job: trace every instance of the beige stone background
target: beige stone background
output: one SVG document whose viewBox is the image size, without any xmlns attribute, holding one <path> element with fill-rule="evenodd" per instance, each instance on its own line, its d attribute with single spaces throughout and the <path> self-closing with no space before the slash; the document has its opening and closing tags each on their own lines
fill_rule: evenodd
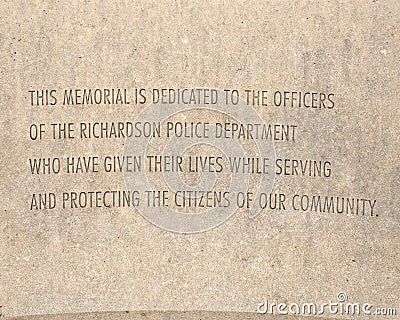
<svg viewBox="0 0 400 320">
<path fill-rule="evenodd" d="M 77 318 L 215 319 L 219 318 L 256 319 L 256 307 L 266 296 L 274 301 L 323 303 L 335 299 L 338 292 L 346 292 L 353 301 L 400 309 L 399 254 L 399 29 L 400 2 L 396 0 L 320 1 L 82 1 L 21 1 L 1 1 L 0 8 L 0 66 L 1 144 L 0 177 L 0 297 L 1 313 L 5 318 L 32 315 L 87 313 Z M 28 157 L 106 154 L 122 154 L 122 140 L 76 141 L 29 141 L 29 125 L 38 122 L 131 121 L 141 108 L 133 106 L 81 107 L 30 107 L 28 91 L 49 88 L 61 89 L 86 87 L 169 88 L 197 87 L 335 92 L 336 107 L 333 111 L 287 110 L 280 108 L 256 108 L 266 121 L 296 123 L 300 129 L 298 142 L 276 143 L 277 154 L 286 157 L 332 159 L 334 172 L 332 178 L 278 177 L 273 191 L 350 195 L 376 199 L 379 216 L 373 218 L 284 211 L 265 211 L 256 220 L 249 220 L 241 210 L 221 226 L 209 232 L 191 235 L 174 234 L 153 226 L 133 209 L 50 210 L 34 212 L 29 210 L 30 195 L 35 192 L 87 189 L 124 188 L 121 175 L 33 176 L 29 173 Z M 49 318 L 75 319 L 74 314 Z"/>
</svg>

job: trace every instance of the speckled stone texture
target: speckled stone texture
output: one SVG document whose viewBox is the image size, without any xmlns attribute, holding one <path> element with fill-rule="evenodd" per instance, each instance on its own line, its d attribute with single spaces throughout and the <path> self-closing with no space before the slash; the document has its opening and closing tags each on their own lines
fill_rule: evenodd
<svg viewBox="0 0 400 320">
<path fill-rule="evenodd" d="M 347 293 L 349 302 L 369 303 L 381 307 L 395 307 L 400 314 L 399 159 L 399 42 L 400 4 L 399 0 L 241 1 L 1 1 L 0 3 L 0 113 L 1 149 L 0 172 L 0 314 L 6 318 L 39 315 L 33 319 L 267 319 L 274 316 L 257 314 L 257 306 L 266 299 L 280 303 L 323 303 L 336 300 L 339 292 Z M 254 220 L 248 218 L 245 210 L 239 210 L 224 224 L 207 232 L 192 234 L 170 233 L 151 224 L 132 208 L 103 208 L 30 210 L 32 194 L 84 190 L 122 190 L 125 186 L 122 174 L 96 173 L 35 175 L 30 173 L 29 158 L 122 155 L 124 139 L 30 139 L 31 124 L 132 121 L 145 106 L 140 104 L 73 106 L 31 105 L 29 90 L 55 90 L 61 98 L 64 89 L 87 88 L 141 88 L 197 88 L 267 90 L 268 105 L 251 105 L 267 123 L 296 124 L 298 129 L 295 141 L 274 141 L 277 158 L 330 161 L 332 171 L 329 177 L 291 174 L 276 175 L 273 193 L 286 194 L 287 204 L 285 210 L 264 209 Z M 374 202 L 374 214 L 347 214 L 298 210 L 300 203 L 292 204 L 303 196 L 305 201 L 315 195 L 359 199 L 367 207 Z M 334 93 L 334 109 L 273 105 L 273 93 L 286 92 Z M 342 316 L 324 313 L 321 317 L 338 319 Z M 287 315 L 277 319 L 304 319 Z M 201 116 L 213 120 L 212 112 Z M 371 319 L 365 313 L 356 319 Z"/>
</svg>

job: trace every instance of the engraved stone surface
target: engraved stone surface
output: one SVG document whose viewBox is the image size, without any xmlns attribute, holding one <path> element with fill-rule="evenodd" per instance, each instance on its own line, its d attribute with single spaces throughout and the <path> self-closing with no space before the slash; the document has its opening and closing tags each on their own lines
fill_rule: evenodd
<svg viewBox="0 0 400 320">
<path fill-rule="evenodd" d="M 399 192 L 400 188 L 399 153 L 399 39 L 400 5 L 397 0 L 305 1 L 138 1 L 4 2 L 0 3 L 1 111 L 0 317 L 72 318 L 187 319 L 293 319 L 322 318 L 395 319 L 400 310 Z M 355 303 L 361 308 L 356 317 L 348 309 Z M 307 309 L 315 303 L 316 311 Z"/>
</svg>

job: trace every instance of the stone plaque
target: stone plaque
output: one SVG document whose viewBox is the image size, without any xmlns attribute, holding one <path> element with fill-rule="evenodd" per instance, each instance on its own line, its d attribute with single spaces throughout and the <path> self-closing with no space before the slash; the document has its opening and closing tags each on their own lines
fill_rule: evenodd
<svg viewBox="0 0 400 320">
<path fill-rule="evenodd" d="M 74 319 L 398 319 L 400 311 L 399 190 L 399 22 L 400 6 L 398 0 L 320 1 L 82 1 L 4 1 L 1 5 L 1 124 L 0 318 Z"/>
</svg>

